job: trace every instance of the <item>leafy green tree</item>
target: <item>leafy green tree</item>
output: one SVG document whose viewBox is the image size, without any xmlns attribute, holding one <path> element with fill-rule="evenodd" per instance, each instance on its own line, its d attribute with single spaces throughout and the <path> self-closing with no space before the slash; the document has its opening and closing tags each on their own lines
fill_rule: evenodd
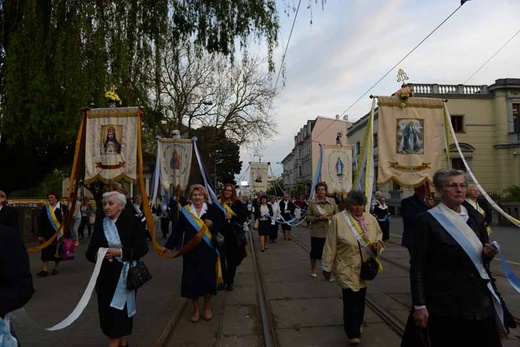
<svg viewBox="0 0 520 347">
<path fill-rule="evenodd" d="M 1 137 L 0 158 L 16 153 L 15 159 L 24 163 L 10 165 L 11 172 L 0 171 L 2 185 L 20 188 L 33 185 L 55 168 L 68 167 L 72 160 L 75 138 L 80 120 L 80 108 L 87 105 L 105 106 L 104 92 L 114 83 L 125 105 L 138 105 L 145 108 L 145 130 L 150 131 L 161 121 L 161 112 L 149 95 L 160 93 L 162 65 L 167 43 L 175 45 L 192 39 L 200 50 L 221 53 L 233 57 L 236 40 L 245 48 L 251 37 L 266 39 L 272 69 L 272 53 L 276 43 L 279 26 L 275 0 L 222 1 L 190 0 L 135 0 L 127 1 L 59 0 L 53 1 L 7 0 L 0 3 L 0 133 Z M 29 175 L 22 175 L 30 167 L 38 167 Z"/>
<path fill-rule="evenodd" d="M 219 192 L 220 188 L 226 183 L 235 183 L 234 176 L 240 173 L 242 165 L 239 154 L 239 146 L 225 136 L 222 132 L 215 128 L 209 127 L 202 127 L 192 131 L 192 135 L 197 136 L 197 146 L 200 152 L 201 158 L 205 166 L 207 176 L 209 177 L 211 185 Z M 193 160 L 190 176 L 190 184 L 199 183 L 203 183 L 197 160 Z"/>
</svg>

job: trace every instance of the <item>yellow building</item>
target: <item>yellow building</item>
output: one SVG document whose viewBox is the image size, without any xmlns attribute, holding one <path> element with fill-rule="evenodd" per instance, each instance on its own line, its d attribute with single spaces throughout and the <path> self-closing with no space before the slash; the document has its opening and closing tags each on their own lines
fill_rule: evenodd
<svg viewBox="0 0 520 347">
<path fill-rule="evenodd" d="M 507 78 L 497 80 L 491 85 L 462 85 L 414 84 L 415 97 L 447 99 L 447 105 L 458 141 L 468 164 L 478 180 L 488 193 L 502 193 L 504 189 L 513 185 L 520 185 L 520 79 Z M 350 143 L 358 146 L 362 141 L 366 126 L 368 115 L 355 122 L 349 130 L 347 135 Z M 394 183 L 375 188 L 389 193 L 390 202 L 396 202 L 412 194 L 411 190 L 404 191 Z M 449 148 L 452 168 L 465 169 L 462 161 L 453 143 Z M 376 109 L 374 128 L 375 166 L 377 166 L 377 136 L 378 126 Z"/>
</svg>

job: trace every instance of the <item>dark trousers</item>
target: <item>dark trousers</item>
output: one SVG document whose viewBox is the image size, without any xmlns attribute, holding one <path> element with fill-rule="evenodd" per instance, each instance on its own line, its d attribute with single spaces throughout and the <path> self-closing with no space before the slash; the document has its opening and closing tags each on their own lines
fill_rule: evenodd
<svg viewBox="0 0 520 347">
<path fill-rule="evenodd" d="M 346 334 L 349 339 L 358 338 L 360 337 L 360 330 L 364 317 L 366 293 L 366 288 L 361 288 L 357 293 L 347 288 L 342 290 L 343 304 L 343 319 L 344 329 Z"/>
<path fill-rule="evenodd" d="M 431 342 L 431 347 L 456 347 L 461 346 L 484 347 L 497 347 L 502 346 L 493 316 L 484 320 L 465 320 L 442 316 L 430 313 L 428 324 L 429 337 Z"/>
<path fill-rule="evenodd" d="M 160 218 L 160 222 L 162 234 L 163 234 L 163 238 L 166 238 L 169 232 L 169 225 L 170 221 L 169 218 Z"/>
<path fill-rule="evenodd" d="M 279 223 L 274 222 L 276 223 L 273 225 L 271 225 L 271 227 L 269 235 L 269 239 L 272 240 L 276 240 L 278 235 Z"/>
<path fill-rule="evenodd" d="M 93 225 L 89 224 L 89 217 L 87 216 L 85 217 L 81 217 L 81 220 L 80 225 L 78 229 L 78 234 L 80 239 L 83 239 L 84 237 L 84 230 L 85 226 L 87 226 L 88 232 L 88 237 L 90 237 L 92 232 L 92 226 Z"/>
</svg>

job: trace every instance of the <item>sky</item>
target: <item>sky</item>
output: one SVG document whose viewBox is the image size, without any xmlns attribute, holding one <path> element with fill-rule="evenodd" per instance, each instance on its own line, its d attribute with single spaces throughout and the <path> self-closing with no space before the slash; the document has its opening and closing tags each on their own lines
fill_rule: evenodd
<svg viewBox="0 0 520 347">
<path fill-rule="evenodd" d="M 330 118 L 347 115 L 350 121 L 356 121 L 370 111 L 371 105 L 370 95 L 390 95 L 400 87 L 396 72 L 400 68 L 406 72 L 411 83 L 422 83 L 488 85 L 500 78 L 520 78 L 520 33 L 512 40 L 472 78 L 467 80 L 516 33 L 520 30 L 520 0 L 469 0 L 457 11 L 431 36 L 356 103 L 359 98 L 460 6 L 460 0 L 327 0 L 323 8 L 312 0 L 310 9 L 308 0 L 302 0 L 291 38 L 289 36 L 295 13 L 290 10 L 290 16 L 284 15 L 283 11 L 287 4 L 296 8 L 299 0 L 278 0 L 281 26 L 278 46 L 274 55 L 276 70 L 280 68 L 284 51 L 287 47 L 285 62 L 285 79 L 280 78 L 277 86 L 278 94 L 270 114 L 277 124 L 278 134 L 265 144 L 264 149 L 241 149 L 242 172 L 236 179 L 249 180 L 249 172 L 245 172 L 250 161 L 270 162 L 272 173 L 277 177 L 284 171 L 280 162 L 290 153 L 294 146 L 294 137 L 307 121 L 320 116 Z"/>
</svg>

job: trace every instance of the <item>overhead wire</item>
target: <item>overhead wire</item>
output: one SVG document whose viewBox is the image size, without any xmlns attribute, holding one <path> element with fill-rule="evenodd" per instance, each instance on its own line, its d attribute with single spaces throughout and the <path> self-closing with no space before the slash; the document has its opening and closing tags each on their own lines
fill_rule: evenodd
<svg viewBox="0 0 520 347">
<path fill-rule="evenodd" d="M 380 78 L 366 91 L 352 104 L 344 111 L 340 114 L 338 116 L 344 115 L 355 105 L 368 93 L 376 86 L 390 73 L 401 63 L 409 56 L 420 46 L 431 36 L 459 10 L 468 0 L 463 0 L 458 8 L 456 9 L 447 17 L 433 30 L 423 39 L 410 51 L 394 65 Z M 324 128 L 317 136 L 318 136 L 328 129 L 332 125 L 336 122 L 332 122 Z"/>
<path fill-rule="evenodd" d="M 461 1 L 460 6 L 456 9 L 445 19 L 432 31 L 422 40 L 410 51 L 394 65 L 380 78 L 366 91 L 352 104 L 344 111 L 340 115 L 344 115 L 349 110 L 356 104 L 369 92 L 376 86 L 390 73 L 401 63 L 409 56 L 420 46 L 432 35 L 446 22 L 468 1 Z"/>
<path fill-rule="evenodd" d="M 520 29 L 505 43 L 489 58 L 470 76 L 467 80 L 462 83 L 465 84 L 469 81 L 483 68 L 497 55 L 520 33 Z"/>
</svg>

